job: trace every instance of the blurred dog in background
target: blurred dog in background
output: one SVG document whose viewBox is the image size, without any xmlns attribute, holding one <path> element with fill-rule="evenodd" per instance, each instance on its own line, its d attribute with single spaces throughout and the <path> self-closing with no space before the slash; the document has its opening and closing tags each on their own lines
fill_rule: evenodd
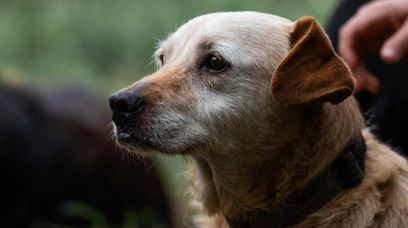
<svg viewBox="0 0 408 228">
<path fill-rule="evenodd" d="M 154 227 L 160 226 L 171 227 L 173 221 L 172 210 L 156 169 L 150 159 L 129 161 L 115 146 L 112 140 L 108 140 L 110 114 L 106 106 L 95 96 L 84 90 L 78 89 L 65 89 L 46 92 L 39 92 L 28 88 L 3 85 L 0 88 L 0 158 L 1 192 L 0 224 L 5 227 L 32 227 L 48 225 L 71 226 L 127 226 Z"/>
</svg>

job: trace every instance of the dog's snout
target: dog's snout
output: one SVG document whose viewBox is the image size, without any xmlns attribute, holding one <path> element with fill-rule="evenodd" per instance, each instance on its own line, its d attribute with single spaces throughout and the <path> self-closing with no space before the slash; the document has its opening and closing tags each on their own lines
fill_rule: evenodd
<svg viewBox="0 0 408 228">
<path fill-rule="evenodd" d="M 109 99 L 109 103 L 111 108 L 113 112 L 113 121 L 117 124 L 123 124 L 127 121 L 133 116 L 142 113 L 146 105 L 146 99 L 137 92 L 120 91 L 111 95 Z"/>
</svg>

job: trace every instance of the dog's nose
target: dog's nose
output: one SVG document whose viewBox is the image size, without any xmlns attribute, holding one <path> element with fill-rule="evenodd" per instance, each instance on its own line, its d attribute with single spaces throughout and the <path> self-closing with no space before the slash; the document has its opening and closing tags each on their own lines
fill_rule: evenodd
<svg viewBox="0 0 408 228">
<path fill-rule="evenodd" d="M 144 111 L 146 104 L 146 99 L 142 96 L 136 92 L 120 91 L 111 95 L 109 99 L 109 103 L 111 108 L 113 112 L 113 117 L 112 115 L 113 121 L 117 124 L 123 124 L 127 122 L 131 117 L 141 113 Z"/>
</svg>

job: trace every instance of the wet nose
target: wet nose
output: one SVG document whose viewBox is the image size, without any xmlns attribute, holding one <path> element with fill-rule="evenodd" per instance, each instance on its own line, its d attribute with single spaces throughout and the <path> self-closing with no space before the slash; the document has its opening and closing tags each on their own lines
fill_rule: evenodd
<svg viewBox="0 0 408 228">
<path fill-rule="evenodd" d="M 136 92 L 120 91 L 115 93 L 110 96 L 109 101 L 110 106 L 113 113 L 113 121 L 117 124 L 125 124 L 130 118 L 143 112 L 146 105 L 146 99 L 142 96 Z"/>
</svg>

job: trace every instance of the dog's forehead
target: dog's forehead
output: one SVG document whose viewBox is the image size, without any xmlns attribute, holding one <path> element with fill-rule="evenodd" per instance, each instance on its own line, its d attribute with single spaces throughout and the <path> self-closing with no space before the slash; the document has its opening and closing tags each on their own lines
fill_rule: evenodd
<svg viewBox="0 0 408 228">
<path fill-rule="evenodd" d="M 220 50 L 227 58 L 234 53 L 234 55 L 246 55 L 259 53 L 259 50 L 284 48 L 288 46 L 290 28 L 293 23 L 287 19 L 273 15 L 253 12 L 228 12 L 226 13 L 213 13 L 197 17 L 189 21 L 182 26 L 163 43 L 162 48 L 173 52 L 177 52 L 178 55 L 188 52 L 188 50 L 193 50 L 203 44 L 211 44 Z"/>
</svg>

